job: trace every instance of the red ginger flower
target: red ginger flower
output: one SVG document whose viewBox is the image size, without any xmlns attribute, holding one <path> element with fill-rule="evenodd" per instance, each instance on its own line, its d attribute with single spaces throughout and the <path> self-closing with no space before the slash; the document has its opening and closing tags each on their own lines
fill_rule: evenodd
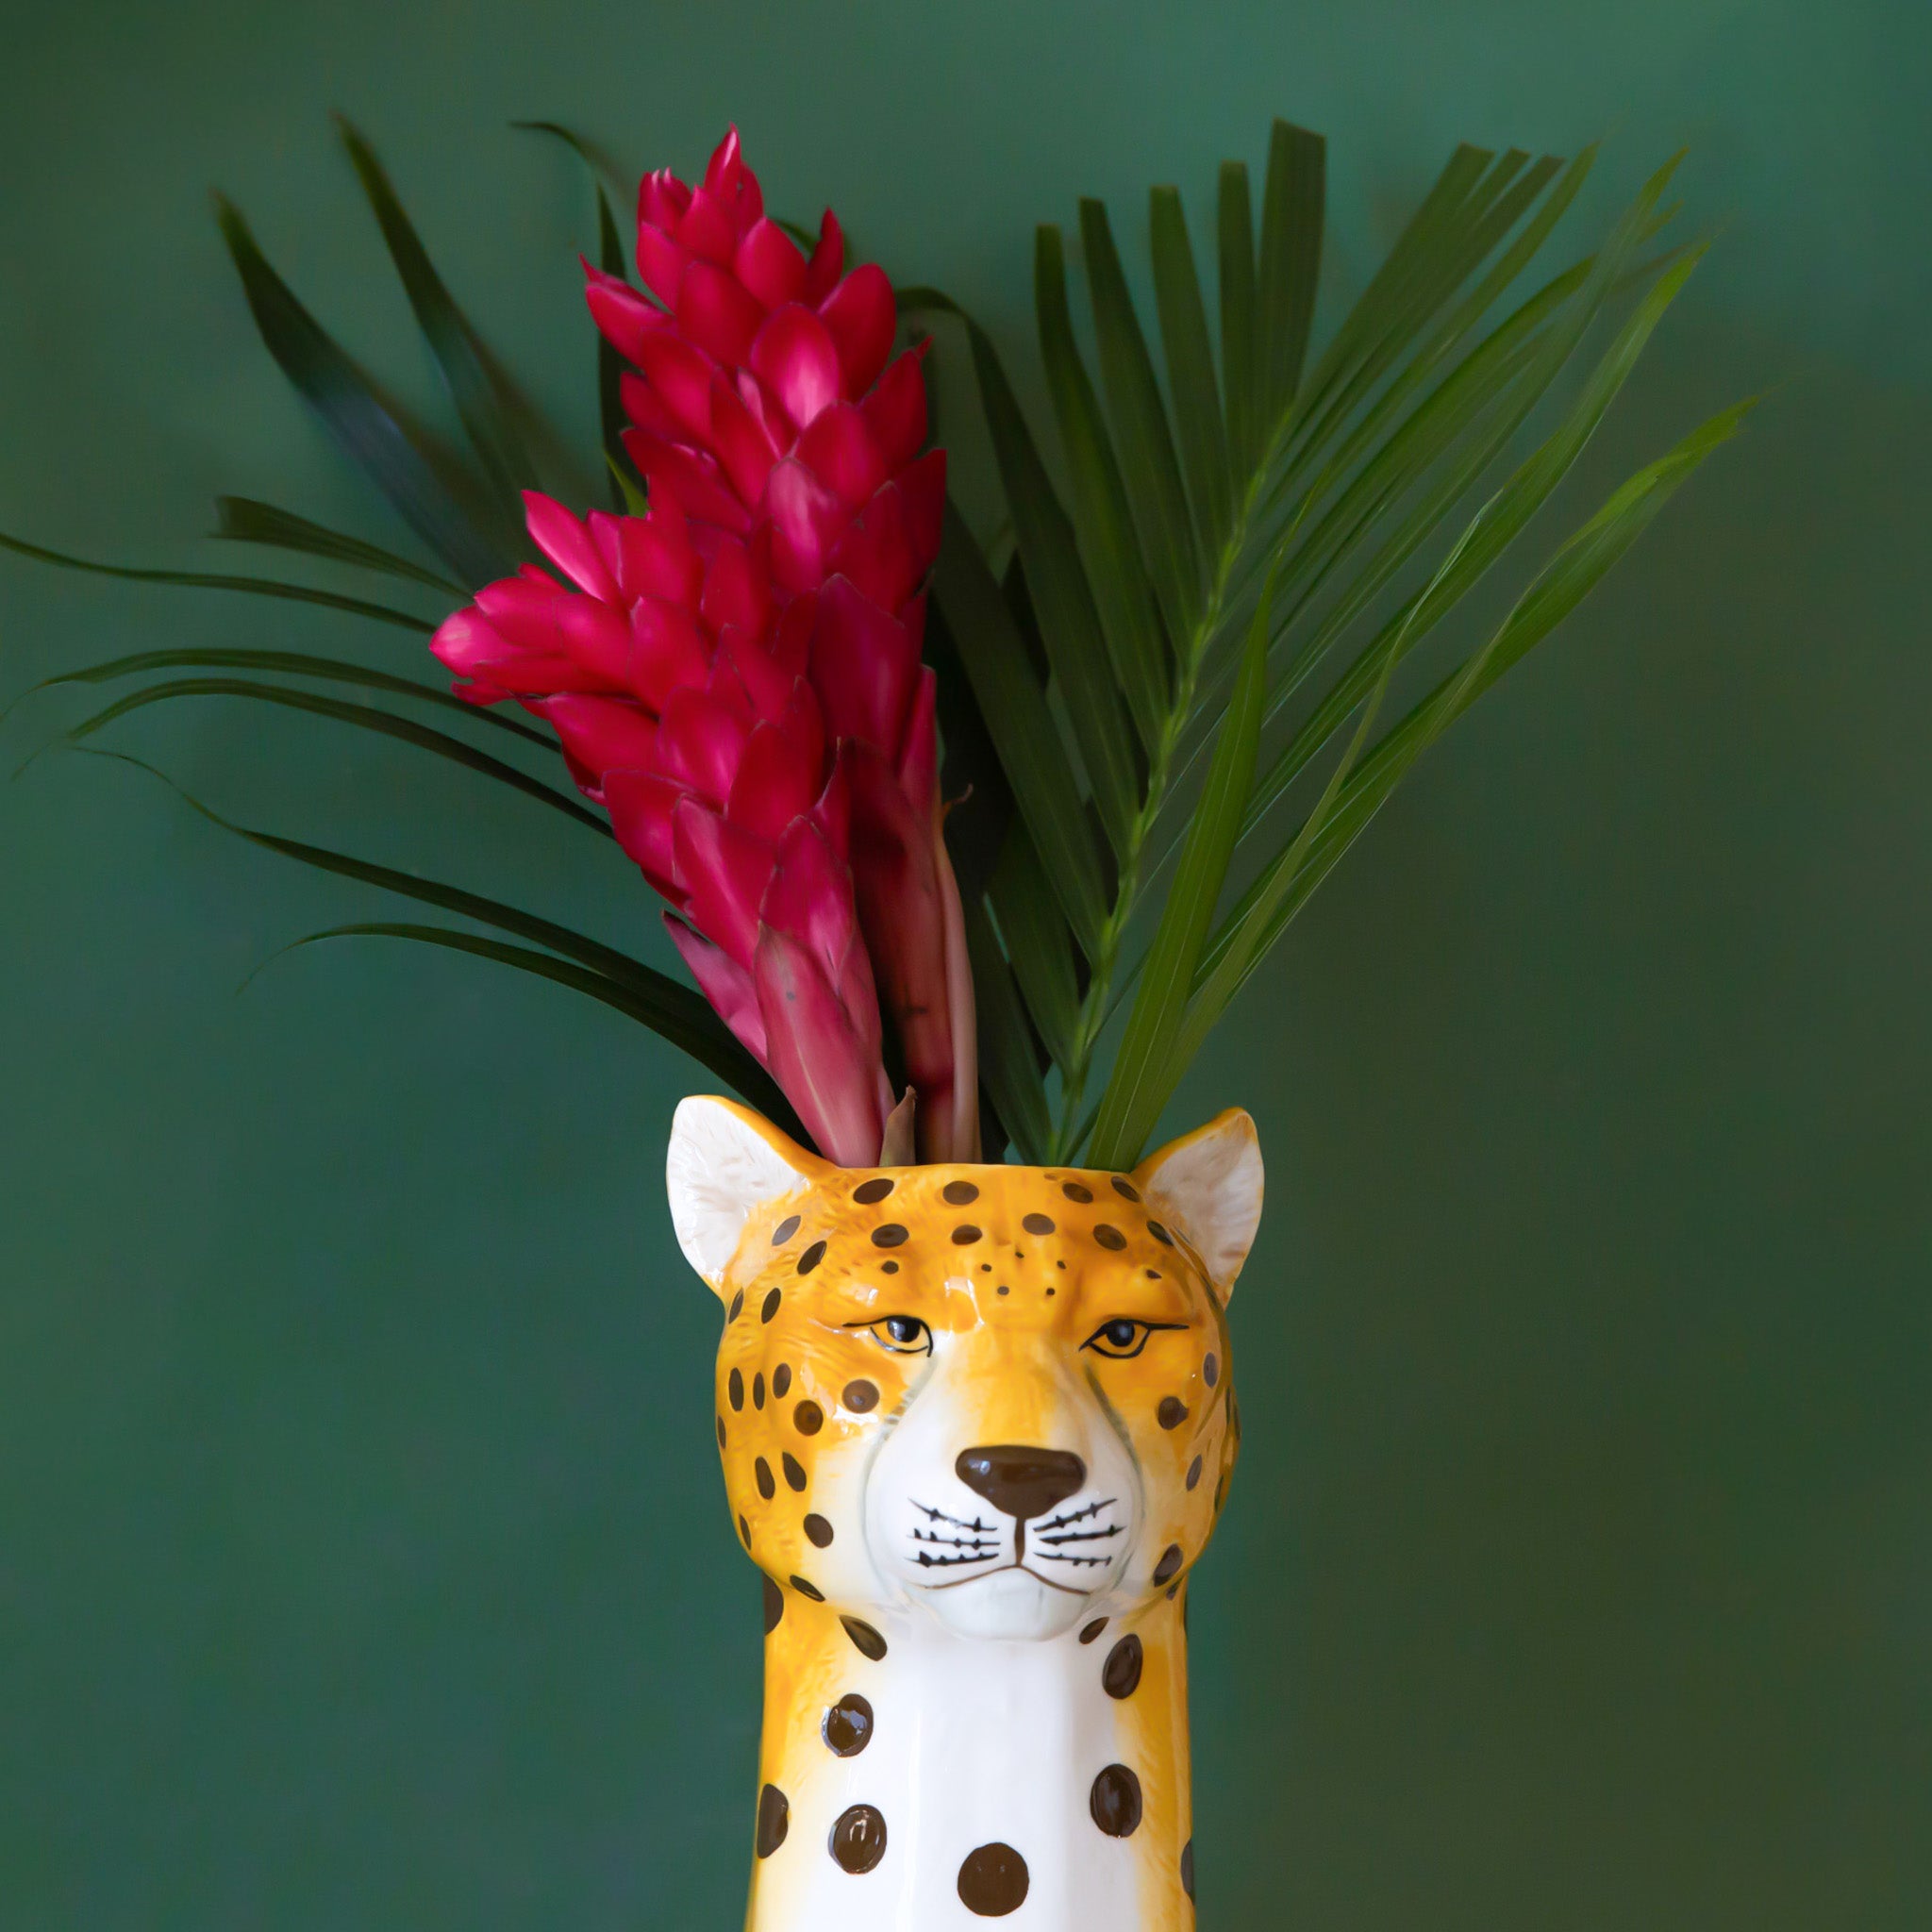
<svg viewBox="0 0 1932 1932">
<path fill-rule="evenodd" d="M 881 1029 L 871 965 L 859 935 L 849 864 L 849 793 L 805 670 L 807 638 L 798 625 L 777 619 L 763 540 L 718 540 L 707 563 L 675 499 L 663 496 L 643 519 L 591 512 L 586 525 L 546 496 L 526 495 L 530 534 L 568 584 L 533 566 L 487 589 L 440 627 L 431 647 L 479 703 L 513 697 L 554 725 L 577 785 L 608 809 L 618 841 L 676 910 L 666 924 L 708 998 L 785 1090 L 821 1149 L 846 1166 L 875 1162 L 891 1101 L 881 1060 Z"/>
<path fill-rule="evenodd" d="M 592 315 L 642 375 L 625 377 L 626 444 L 652 491 L 647 519 L 591 516 L 588 529 L 546 498 L 529 498 L 531 534 L 578 588 L 568 592 L 535 569 L 489 589 L 441 628 L 433 646 L 482 703 L 513 695 L 556 725 L 579 786 L 608 807 L 624 846 L 680 911 L 670 929 L 708 997 L 784 1087 L 827 1157 L 852 1166 L 876 1161 L 886 1108 L 874 972 L 915 1091 L 920 1151 L 929 1160 L 977 1158 L 972 992 L 958 898 L 941 837 L 932 674 L 920 663 L 926 576 L 937 553 L 943 503 L 943 453 L 920 454 L 927 424 L 918 353 L 888 362 L 895 321 L 890 283 L 871 265 L 842 276 L 842 238 L 829 212 L 809 261 L 769 218 L 732 133 L 695 190 L 659 173 L 641 187 L 638 258 L 664 308 L 588 266 Z"/>
</svg>

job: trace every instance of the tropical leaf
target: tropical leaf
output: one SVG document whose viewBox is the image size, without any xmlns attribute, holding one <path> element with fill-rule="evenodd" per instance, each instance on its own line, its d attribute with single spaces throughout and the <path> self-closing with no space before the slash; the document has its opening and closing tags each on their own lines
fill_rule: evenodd
<svg viewBox="0 0 1932 1932">
<path fill-rule="evenodd" d="M 368 378 L 314 319 L 268 262 L 239 210 L 224 197 L 216 196 L 217 218 L 259 332 L 272 356 L 358 468 L 375 483 L 407 523 L 468 588 L 476 588 L 514 567 L 515 556 L 491 542 Z"/>
<path fill-rule="evenodd" d="M 1590 521 L 1563 543 L 1484 646 L 1435 687 L 1349 775 L 1328 810 L 1312 813 L 1301 835 L 1256 880 L 1227 916 L 1204 955 L 1197 989 L 1220 977 L 1224 990 L 1208 1025 L 1255 971 L 1315 888 L 1368 824 L 1421 755 L 1493 684 L 1576 608 L 1712 452 L 1737 434 L 1756 402 L 1750 398 L 1719 412 L 1618 488 Z M 1385 681 L 1397 658 L 1392 653 L 1379 677 Z"/>
<path fill-rule="evenodd" d="M 772 1118 L 778 1119 L 786 1107 L 774 1083 L 698 992 L 626 954 L 549 920 L 466 890 L 237 823 L 218 813 L 156 768 L 129 755 L 79 745 L 82 755 L 112 759 L 156 777 L 208 822 L 253 844 L 317 870 L 394 892 L 544 947 L 606 978 L 638 1004 L 635 1017 L 705 1064 Z"/>
<path fill-rule="evenodd" d="M 972 641 L 959 655 L 1012 791 L 1070 926 L 1091 958 L 1098 950 L 1107 914 L 1096 849 L 1082 801 L 1033 672 L 1018 626 L 985 559 L 949 505 L 948 529 L 935 571 L 935 588 L 953 630 Z"/>
<path fill-rule="evenodd" d="M 980 901 L 972 901 L 965 906 L 965 929 L 974 975 L 981 1082 L 994 1103 L 998 1120 L 1025 1162 L 1036 1166 L 1047 1161 L 1052 1126 L 1034 1043 L 1009 968 Z"/>
<path fill-rule="evenodd" d="M 626 422 L 621 400 L 622 359 L 614 346 L 598 331 L 596 337 L 597 376 L 600 427 L 604 458 L 613 481 L 613 508 L 623 513 L 642 514 L 645 505 L 630 458 L 622 440 Z M 609 173 L 582 138 L 563 125 L 545 121 L 523 121 L 510 124 L 520 130 L 544 133 L 565 143 L 584 164 L 596 195 L 599 237 L 599 267 L 607 274 L 622 277 L 627 272 L 623 242 L 605 184 Z"/>
<path fill-rule="evenodd" d="M 70 728 L 64 737 L 77 744 L 120 719 L 155 704 L 187 698 L 225 697 L 265 703 L 338 722 L 386 736 L 444 758 L 536 799 L 607 838 L 612 836 L 608 824 L 598 814 L 527 774 L 451 735 L 371 706 L 351 704 L 290 686 L 236 678 L 205 677 L 171 680 L 139 689 Z"/>
<path fill-rule="evenodd" d="M 218 526 L 214 534 L 219 539 L 283 549 L 314 556 L 419 583 L 460 600 L 466 596 L 462 587 L 446 576 L 365 541 L 328 528 L 276 507 L 252 499 L 222 494 L 216 498 Z"/>
<path fill-rule="evenodd" d="M 494 495 L 512 528 L 522 525 L 521 490 L 536 484 L 535 471 L 508 405 L 474 329 L 457 307 L 371 146 L 351 122 L 338 114 L 337 129 L 374 211 L 408 300 Z"/>
<path fill-rule="evenodd" d="M 431 622 L 390 607 L 302 585 L 254 576 L 137 568 L 108 564 L 57 551 L 0 532 L 0 547 L 21 556 L 67 569 L 125 580 L 182 588 L 229 591 L 321 606 L 427 635 L 437 627 Z"/>
<path fill-rule="evenodd" d="M 1026 658 L 1024 626 L 955 518 L 936 582 L 937 606 L 977 695 L 1024 824 L 989 875 L 983 947 L 1001 942 L 1002 998 L 1019 997 L 1059 1075 L 1054 1158 L 1132 1159 L 1192 1052 L 1319 875 L 1407 764 L 1364 739 L 1400 664 L 1506 559 L 1574 464 L 1694 262 L 1694 250 L 1635 263 L 1672 212 L 1662 199 L 1675 161 L 1654 174 L 1601 246 L 1514 294 L 1575 199 L 1593 161 L 1459 147 L 1326 342 L 1310 355 L 1323 245 L 1325 150 L 1318 136 L 1276 123 L 1257 238 L 1245 167 L 1231 161 L 1220 175 L 1216 331 L 1176 191 L 1153 190 L 1148 232 L 1162 357 L 1150 352 L 1105 208 L 1086 201 L 1078 212 L 1097 380 L 1078 342 L 1059 230 L 1041 228 L 1035 252 L 1039 341 L 1058 450 L 1038 445 L 990 338 L 963 317 L 1045 666 L 1045 690 Z M 1572 370 L 1595 318 L 1635 286 L 1639 302 L 1551 432 L 1473 518 L 1468 507 L 1532 414 Z M 1331 761 L 1317 807 L 1249 867 L 1254 881 L 1216 926 L 1217 900 L 1238 849 L 1269 839 L 1273 810 L 1354 717 L 1354 737 Z M 1131 989 L 1134 1004 L 1100 1101 L 1086 1099 L 1101 1044 Z M 1480 668 L 1429 716 L 1441 729 L 1493 675 Z M 1092 694 L 1110 682 L 1132 722 L 1123 797 L 1122 718 Z M 905 303 L 960 315 L 938 291 L 918 290 Z M 1125 941 L 1152 920 L 1152 938 L 1134 959 Z"/>
<path fill-rule="evenodd" d="M 2 721 L 17 704 L 40 691 L 73 684 L 99 684 L 157 671 L 185 669 L 260 671 L 356 685 L 429 705 L 554 752 L 556 744 L 553 737 L 496 709 L 475 705 L 445 690 L 349 661 L 302 654 L 262 650 L 186 647 L 129 655 L 60 674 L 33 685 L 0 712 Z"/>
<path fill-rule="evenodd" d="M 1135 1165 L 1171 1089 L 1167 1076 L 1174 1041 L 1186 1017 L 1197 961 L 1208 935 L 1253 783 L 1266 697 L 1270 598 L 1265 592 L 1249 629 L 1241 676 L 1220 729 L 1215 758 L 1192 817 L 1175 884 L 1168 895 L 1139 985 L 1139 990 L 1099 1109 L 1089 1154 L 1092 1165 L 1122 1169 Z"/>
<path fill-rule="evenodd" d="M 275 959 L 316 943 L 352 938 L 390 938 L 437 946 L 503 964 L 582 992 L 658 1033 L 730 1085 L 749 1103 L 796 1139 L 805 1131 L 780 1091 L 751 1060 L 750 1070 L 761 1077 L 747 1082 L 745 1055 L 742 1058 L 719 1053 L 713 1033 L 686 1024 L 689 1018 L 662 1003 L 643 1000 L 608 976 L 536 948 L 518 946 L 457 928 L 407 922 L 364 922 L 329 928 L 294 941 L 249 974 L 251 982 Z"/>
</svg>

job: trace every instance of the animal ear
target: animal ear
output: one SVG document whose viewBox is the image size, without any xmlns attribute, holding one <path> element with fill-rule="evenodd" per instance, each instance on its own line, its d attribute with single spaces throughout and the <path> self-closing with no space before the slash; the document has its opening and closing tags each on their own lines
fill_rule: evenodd
<svg viewBox="0 0 1932 1932">
<path fill-rule="evenodd" d="M 692 1096 L 680 1101 L 675 1114 L 666 1162 L 667 1190 L 675 1230 L 687 1261 L 722 1296 L 724 1278 L 753 1210 L 818 1178 L 826 1163 L 801 1148 L 750 1108 L 716 1096 Z"/>
<path fill-rule="evenodd" d="M 1222 1301 L 1225 1303 L 1252 1246 L 1262 1210 L 1264 1175 L 1257 1131 L 1250 1116 L 1241 1108 L 1226 1110 L 1204 1126 L 1164 1147 L 1142 1163 L 1133 1176 L 1144 1198 L 1183 1233 L 1200 1257 Z"/>
</svg>

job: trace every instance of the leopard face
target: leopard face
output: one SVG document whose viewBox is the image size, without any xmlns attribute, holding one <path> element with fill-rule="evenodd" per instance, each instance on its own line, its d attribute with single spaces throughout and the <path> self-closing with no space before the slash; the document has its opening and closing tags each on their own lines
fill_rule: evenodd
<svg viewBox="0 0 1932 1932">
<path fill-rule="evenodd" d="M 842 1170 L 816 1160 L 743 1109 L 710 1100 L 673 1150 L 673 1192 L 681 1239 L 726 1308 L 716 1373 L 716 1435 L 734 1526 L 772 1584 L 829 1604 L 858 1635 L 884 1616 L 920 1607 L 959 1637 L 1039 1641 L 1177 1590 L 1212 1529 L 1238 1449 L 1224 1297 L 1259 1212 L 1259 1169 L 1246 1115 L 1229 1116 L 1128 1174 L 994 1165 Z"/>
</svg>

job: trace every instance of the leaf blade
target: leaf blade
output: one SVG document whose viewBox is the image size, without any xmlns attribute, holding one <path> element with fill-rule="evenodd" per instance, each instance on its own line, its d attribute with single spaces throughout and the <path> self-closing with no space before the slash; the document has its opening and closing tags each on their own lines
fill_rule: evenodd
<svg viewBox="0 0 1932 1932">
<path fill-rule="evenodd" d="M 1047 658 L 1063 694 L 1103 823 L 1117 853 L 1127 851 L 1139 800 L 1127 732 L 1098 618 L 1069 521 L 1058 502 L 991 342 L 976 325 L 969 325 L 969 336 L 985 411 Z"/>
<path fill-rule="evenodd" d="M 1266 590 L 1250 626 L 1241 673 L 1227 711 L 1177 871 L 1147 957 L 1125 1031 L 1103 1096 L 1085 1158 L 1097 1167 L 1124 1169 L 1134 1165 L 1173 1090 L 1173 1046 L 1186 1017 L 1197 961 L 1208 935 L 1240 830 L 1258 753 L 1261 719 L 1266 700 L 1270 592 Z"/>
<path fill-rule="evenodd" d="M 410 306 L 500 507 L 515 528 L 521 522 L 521 490 L 536 483 L 534 467 L 482 351 L 475 332 L 456 304 L 368 141 L 349 120 L 337 114 L 338 132 L 374 212 Z"/>
<path fill-rule="evenodd" d="M 1171 636 L 1179 640 L 1191 632 L 1202 600 L 1201 566 L 1189 504 L 1153 365 L 1122 267 L 1104 204 L 1090 198 L 1080 201 L 1080 226 L 1102 373 L 1121 470 L 1151 579 Z"/>
<path fill-rule="evenodd" d="M 461 599 L 468 593 L 449 577 L 365 541 L 327 527 L 262 501 L 224 494 L 216 497 L 218 524 L 214 536 L 220 540 L 282 549 L 317 557 L 411 581 Z"/>
<path fill-rule="evenodd" d="M 140 568 L 108 564 L 55 550 L 0 532 L 0 547 L 32 560 L 94 575 L 169 587 L 221 591 L 315 605 L 382 622 L 424 635 L 432 634 L 437 625 L 412 614 L 369 601 L 284 581 L 242 575 Z"/>
<path fill-rule="evenodd" d="M 1262 361 L 1255 385 L 1265 411 L 1278 414 L 1291 405 L 1299 388 L 1311 327 L 1324 237 L 1325 200 L 1325 141 L 1319 135 L 1278 119 L 1273 125 L 1263 207 L 1258 294 L 1260 325 L 1257 346 Z"/>
<path fill-rule="evenodd" d="M 1169 657 L 1111 439 L 1074 337 L 1067 296 L 1062 240 L 1058 228 L 1043 224 L 1036 232 L 1035 280 L 1037 327 L 1050 396 L 1067 461 L 1075 529 L 1114 669 L 1143 745 L 1151 749 L 1159 741 L 1168 705 Z"/>
<path fill-rule="evenodd" d="M 475 588 L 503 574 L 507 557 L 486 539 L 423 452 L 353 361 L 325 331 L 267 260 L 239 209 L 220 195 L 216 197 L 217 220 L 265 347 L 353 462 L 384 494 L 410 526 L 468 588 Z"/>
<path fill-rule="evenodd" d="M 385 937 L 431 944 L 511 966 L 584 993 L 641 1024 L 685 1053 L 737 1090 L 742 1098 L 795 1138 L 805 1138 L 803 1128 L 771 1078 L 750 1081 L 740 1059 L 715 1053 L 715 1041 L 705 1031 L 688 1026 L 675 1010 L 641 999 L 607 976 L 535 948 L 515 946 L 459 929 L 409 922 L 362 922 L 328 928 L 293 941 L 255 970 L 251 981 L 277 958 L 308 946 L 346 938 Z"/>
<path fill-rule="evenodd" d="M 1150 192 L 1150 241 L 1158 319 L 1180 452 L 1202 548 L 1209 558 L 1218 557 L 1229 532 L 1233 517 L 1232 476 L 1204 305 L 1179 192 L 1172 187 L 1157 187 Z"/>
<path fill-rule="evenodd" d="M 1024 643 L 990 568 L 955 508 L 949 502 L 941 546 L 934 575 L 933 589 L 1019 808 L 1076 939 L 1091 958 L 1097 948 L 1106 915 L 1099 862 L 1082 801 L 1072 781 L 1063 746 L 1027 659 Z"/>
<path fill-rule="evenodd" d="M 349 704 L 295 688 L 233 678 L 204 677 L 173 680 L 142 688 L 116 701 L 67 730 L 66 741 L 76 744 L 118 720 L 155 704 L 192 697 L 229 697 L 265 703 L 318 716 L 387 736 L 446 759 L 529 796 L 607 837 L 614 836 L 603 818 L 538 779 L 450 735 L 370 706 Z"/>
</svg>

